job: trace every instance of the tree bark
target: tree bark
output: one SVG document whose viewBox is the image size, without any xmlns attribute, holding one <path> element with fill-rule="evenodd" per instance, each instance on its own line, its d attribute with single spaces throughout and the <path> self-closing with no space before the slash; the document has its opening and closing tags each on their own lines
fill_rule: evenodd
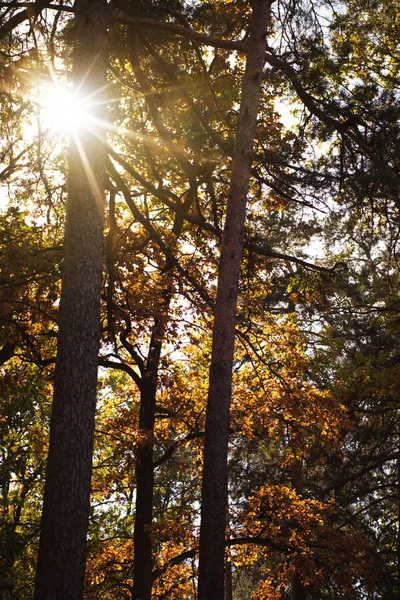
<svg viewBox="0 0 400 600">
<path fill-rule="evenodd" d="M 158 374 L 162 345 L 164 340 L 172 289 L 172 274 L 170 271 L 167 275 L 168 283 L 164 295 L 160 316 L 155 322 L 152 333 L 145 371 L 140 392 L 139 441 L 136 450 L 135 474 L 136 478 L 136 507 L 134 533 L 134 600 L 151 600 L 151 596 L 153 580 L 152 569 L 153 565 L 152 556 L 152 538 L 151 531 L 153 516 L 154 476 L 153 457 L 156 396 L 158 381 Z"/>
<path fill-rule="evenodd" d="M 396 484 L 397 502 L 397 534 L 396 545 L 397 579 L 397 594 L 400 595 L 400 444 L 397 450 L 398 452 L 398 456 L 396 460 L 397 478 Z M 399 439 L 399 429 L 397 433 Z"/>
<path fill-rule="evenodd" d="M 226 218 L 220 260 L 217 297 L 215 309 L 207 413 L 206 418 L 200 537 L 199 578 L 199 600 L 224 600 L 224 558 L 228 476 L 227 463 L 233 359 L 236 313 L 247 199 L 263 67 L 266 48 L 266 36 L 272 0 L 254 0 L 246 66 L 242 89 L 242 97 L 237 129 Z"/>
<path fill-rule="evenodd" d="M 105 147 L 93 133 L 84 129 L 70 142 L 68 192 L 62 285 L 55 384 L 50 429 L 50 440 L 45 487 L 35 593 L 35 600 L 81 600 L 83 596 L 87 535 L 89 514 L 99 341 L 100 337 L 100 297 L 103 261 L 104 197 L 105 179 Z M 75 38 L 73 76 L 74 86 L 82 96 L 91 96 L 96 105 L 93 109 L 94 117 L 104 120 L 105 114 L 104 93 L 106 81 L 106 62 L 103 56 L 107 24 L 107 4 L 105 0 L 80 0 L 75 3 Z"/>
</svg>

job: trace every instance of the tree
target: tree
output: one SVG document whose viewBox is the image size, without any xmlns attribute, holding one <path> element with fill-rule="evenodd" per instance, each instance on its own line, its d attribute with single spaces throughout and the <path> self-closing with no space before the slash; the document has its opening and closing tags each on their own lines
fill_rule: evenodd
<svg viewBox="0 0 400 600">
<path fill-rule="evenodd" d="M 105 168 L 105 148 L 92 131 L 82 131 L 78 142 L 70 142 L 67 219 L 64 247 L 64 256 L 55 384 L 50 427 L 50 435 L 35 591 L 35 598 L 81 598 L 83 592 L 89 507 L 99 342 L 100 338 L 100 294 L 102 277 Z M 98 118 L 104 117 L 106 74 L 104 51 L 108 19 L 107 4 L 101 0 L 93 2 L 82 0 L 75 4 L 75 35 L 73 77 L 75 87 L 85 96 L 94 96 L 98 104 L 96 112 Z"/>
<path fill-rule="evenodd" d="M 99 188 L 110 190 L 105 254 L 101 257 L 103 223 L 86 210 L 75 229 L 69 217 L 65 240 L 97 221 L 97 242 L 86 247 L 81 236 L 65 252 L 80 248 L 77 259 L 96 270 L 101 311 L 81 325 L 101 336 L 93 480 L 85 593 L 88 598 L 197 597 L 197 561 L 201 458 L 216 279 L 220 270 L 207 433 L 204 487 L 219 493 L 217 585 L 211 592 L 221 595 L 225 546 L 234 597 L 269 599 L 390 597 L 397 584 L 398 520 L 398 417 L 396 405 L 398 182 L 398 89 L 397 34 L 383 2 L 336 3 L 280 0 L 273 3 L 268 46 L 260 53 L 259 77 L 250 80 L 261 91 L 254 144 L 251 128 L 246 129 L 252 161 L 234 160 L 234 133 L 250 114 L 238 109 L 249 46 L 250 2 L 119 2 L 107 2 L 107 72 L 112 86 L 108 145 L 91 150 L 91 133 L 81 131 L 88 159 L 96 152 Z M 8 185 L 12 206 L 1 218 L 1 370 L 13 389 L 19 386 L 8 370 L 14 368 L 26 378 L 23 394 L 37 368 L 51 377 L 58 318 L 58 285 L 66 163 L 63 148 L 44 127 L 40 109 L 30 103 L 35 80 L 45 81 L 47 59 L 58 79 L 74 60 L 83 64 L 89 53 L 71 59 L 75 18 L 82 24 L 89 1 L 75 5 L 2 3 L 2 108 L 1 182 Z M 16 548 L 28 514 L 31 534 L 7 575 L 15 578 L 20 596 L 29 594 L 29 570 L 22 576 L 20 564 L 30 565 L 35 551 L 40 483 L 25 476 L 35 461 L 35 427 L 29 435 L 6 437 L 0 446 L 6 458 L 15 451 L 21 456 L 5 469 L 4 519 Z M 225 205 L 239 163 L 246 163 L 247 206 L 243 196 L 238 247 L 234 283 L 224 280 L 225 258 L 218 268 L 224 218 L 227 224 L 221 254 L 226 254 L 233 195 Z M 212 402 L 221 299 L 232 283 L 230 347 L 225 368 L 227 389 L 233 372 L 231 415 L 224 395 L 221 410 Z M 212 405 L 224 423 L 220 461 L 223 476 L 216 486 L 208 476 Z M 93 212 L 93 197 L 71 148 L 68 212 L 81 192 Z M 200 590 L 211 571 L 204 568 L 204 528 L 215 509 L 203 502 Z M 79 436 L 87 441 L 86 465 L 88 474 L 94 397 Z M 8 391 L 24 415 L 32 415 L 29 399 Z M 281 101 L 293 102 L 297 117 L 285 123 Z M 62 308 L 59 335 L 61 352 L 66 310 Z M 95 341 L 92 337 L 92 391 L 95 380 Z M 66 258 L 61 267 L 68 282 L 70 264 Z M 93 53 L 97 35 L 85 38 Z M 226 455 L 229 459 L 228 496 L 226 490 Z M 58 489 L 50 476 L 47 492 Z M 237 135 L 236 152 L 245 137 Z M 9 423 L 18 430 L 18 415 Z M 37 135 L 30 137 L 37 116 Z M 85 183 L 75 195 L 77 182 Z"/>
<path fill-rule="evenodd" d="M 266 30 L 270 17 L 271 2 L 255 1 L 249 35 L 249 46 L 242 91 L 242 95 L 231 174 L 231 180 L 221 252 L 218 280 L 218 289 L 214 315 L 213 339 L 205 436 L 199 566 L 199 600 L 224 598 L 225 533 L 228 490 L 227 460 L 230 418 L 229 413 L 231 394 L 236 311 L 247 199 L 259 100 L 266 42 Z"/>
<path fill-rule="evenodd" d="M 1 528 L 0 545 L 1 549 L 0 580 L 11 581 L 17 593 L 20 586 L 32 577 L 35 569 L 39 523 L 38 514 L 43 491 L 42 487 L 48 438 L 48 404 L 51 391 L 49 384 L 36 366 L 14 357 L 2 370 L 1 399 L 1 435 L 2 439 L 1 456 L 0 485 L 1 511 L 0 516 Z"/>
</svg>

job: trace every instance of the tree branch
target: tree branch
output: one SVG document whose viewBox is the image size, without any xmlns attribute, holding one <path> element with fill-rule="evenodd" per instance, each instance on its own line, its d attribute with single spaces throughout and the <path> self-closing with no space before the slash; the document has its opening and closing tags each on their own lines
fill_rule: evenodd
<svg viewBox="0 0 400 600">
<path fill-rule="evenodd" d="M 299 80 L 299 75 L 296 71 L 290 64 L 279 58 L 271 52 L 267 52 L 265 57 L 267 62 L 272 66 L 278 68 L 282 73 L 286 75 L 289 80 L 292 84 L 298 96 L 306 108 L 315 116 L 323 122 L 343 135 L 345 135 L 357 143 L 367 154 L 371 154 L 371 149 L 365 141 L 361 138 L 359 134 L 350 129 L 348 122 L 339 120 L 332 117 L 318 105 L 317 99 L 307 92 Z"/>
<path fill-rule="evenodd" d="M 6 342 L 0 350 L 0 365 L 1 365 L 5 364 L 8 360 L 14 356 L 15 352 L 16 345 L 14 343 Z"/>
<path fill-rule="evenodd" d="M 204 437 L 205 433 L 202 431 L 192 431 L 194 432 L 189 432 L 186 436 L 173 442 L 167 449 L 165 453 L 158 459 L 153 462 L 153 469 L 158 467 L 169 459 L 178 448 L 187 442 L 193 439 L 198 439 L 196 438 Z"/>
<path fill-rule="evenodd" d="M 8 34 L 26 20 L 31 19 L 37 18 L 44 9 L 48 8 L 51 3 L 51 0 L 38 0 L 33 3 L 26 3 L 27 7 L 23 10 L 15 14 L 4 24 L 0 28 L 0 39 L 4 38 Z M 12 6 L 12 3 L 0 3 L 0 8 L 8 6 Z M 24 6 L 24 4 L 20 5 L 19 4 L 15 7 Z"/>
<path fill-rule="evenodd" d="M 116 170 L 110 159 L 108 160 L 108 168 L 112 178 L 123 195 L 125 200 L 135 219 L 142 224 L 151 237 L 157 244 L 164 254 L 166 258 L 184 277 L 193 287 L 206 304 L 211 308 L 213 307 L 213 302 L 208 294 L 198 283 L 195 278 L 186 271 L 169 249 L 158 232 L 154 228 L 150 222 L 139 210 L 133 201 L 130 194 L 129 190 L 120 174 Z M 109 149 L 110 154 L 114 156 L 114 152 Z"/>
<path fill-rule="evenodd" d="M 231 547 L 237 545 L 255 545 L 265 547 L 269 547 L 275 550 L 288 554 L 301 551 L 300 549 L 288 543 L 281 543 L 265 537 L 256 537 L 246 536 L 242 537 L 229 539 L 225 541 L 225 547 Z M 160 577 L 171 566 L 177 565 L 188 559 L 195 558 L 198 553 L 198 548 L 193 548 L 177 555 L 161 567 L 153 572 L 153 581 Z"/>
<path fill-rule="evenodd" d="M 125 363 L 108 360 L 104 358 L 99 357 L 98 365 L 102 367 L 115 369 L 123 371 L 130 375 L 130 376 L 134 381 L 137 385 L 140 390 L 142 382 L 140 377 L 134 370 L 131 366 Z"/>
<path fill-rule="evenodd" d="M 224 40 L 214 36 L 210 36 L 198 32 L 186 27 L 163 21 L 149 18 L 139 18 L 127 16 L 120 12 L 114 15 L 114 22 L 122 24 L 133 24 L 136 26 L 141 26 L 164 31 L 172 34 L 176 34 L 188 39 L 196 41 L 202 44 L 217 48 L 221 48 L 239 51 L 243 53 L 247 52 L 247 44 L 241 41 L 229 40 Z"/>
</svg>

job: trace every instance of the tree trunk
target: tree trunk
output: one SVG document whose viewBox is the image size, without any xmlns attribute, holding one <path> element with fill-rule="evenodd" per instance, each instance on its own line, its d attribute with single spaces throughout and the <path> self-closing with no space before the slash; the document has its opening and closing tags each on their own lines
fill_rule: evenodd
<svg viewBox="0 0 400 600">
<path fill-rule="evenodd" d="M 134 600 L 150 600 L 152 587 L 152 541 L 151 532 L 153 509 L 154 481 L 153 458 L 155 411 L 159 361 L 162 343 L 159 338 L 159 333 L 160 324 L 156 324 L 152 334 L 145 375 L 142 381 L 142 386 L 140 397 L 139 433 L 140 438 L 136 448 L 136 462 L 135 466 L 136 482 L 136 505 L 134 535 Z"/>
<path fill-rule="evenodd" d="M 291 468 L 291 484 L 292 488 L 298 495 L 302 495 L 304 491 L 303 470 L 301 460 L 295 460 Z M 292 600 L 306 600 L 309 587 L 304 585 L 298 573 L 296 572 L 292 580 Z"/>
<path fill-rule="evenodd" d="M 242 96 L 231 175 L 231 180 L 219 269 L 218 288 L 214 319 L 212 352 L 205 434 L 200 539 L 199 576 L 199 600 L 224 600 L 224 559 L 226 512 L 228 489 L 227 461 L 235 326 L 238 290 L 244 233 L 247 198 L 260 92 L 266 45 L 266 35 L 270 14 L 271 0 L 254 0 L 246 66 L 242 90 Z"/>
<path fill-rule="evenodd" d="M 164 340 L 172 292 L 173 273 L 170 267 L 166 274 L 167 283 L 160 308 L 160 316 L 156 318 L 152 333 L 145 371 L 140 392 L 139 441 L 136 450 L 136 462 L 135 466 L 136 482 L 136 508 L 134 532 L 134 600 L 151 600 L 153 578 L 152 573 L 152 539 L 151 532 L 153 513 L 154 479 L 153 456 L 156 397 L 158 382 L 158 375 L 162 345 Z"/>
<path fill-rule="evenodd" d="M 398 453 L 398 456 L 396 460 L 397 476 L 397 529 L 396 551 L 397 573 L 397 593 L 400 597 L 400 444 L 397 449 Z M 397 434 L 399 438 L 399 430 Z"/>
<path fill-rule="evenodd" d="M 45 487 L 35 593 L 35 600 L 82 600 L 83 593 L 90 496 L 99 341 L 100 337 L 100 296 L 102 276 L 105 169 L 105 147 L 91 131 L 85 130 L 70 144 L 68 193 L 62 286 L 56 372 L 52 413 L 50 427 L 50 442 Z M 75 87 L 83 97 L 92 94 L 91 100 L 96 103 L 104 98 L 104 88 L 106 81 L 106 64 L 102 55 L 107 24 L 107 3 L 103 0 L 80 0 L 75 3 L 75 39 L 73 77 Z M 94 116 L 100 119 L 105 117 L 105 103 L 93 108 Z"/>
</svg>

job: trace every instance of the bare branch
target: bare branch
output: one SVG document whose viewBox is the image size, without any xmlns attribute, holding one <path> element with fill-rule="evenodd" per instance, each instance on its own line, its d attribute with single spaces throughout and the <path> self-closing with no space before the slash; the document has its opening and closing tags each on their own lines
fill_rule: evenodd
<svg viewBox="0 0 400 600">
<path fill-rule="evenodd" d="M 28 6 L 21 11 L 15 14 L 5 23 L 0 27 L 0 39 L 4 38 L 8 34 L 26 20 L 31 19 L 37 18 L 44 9 L 48 8 L 51 3 L 50 0 L 38 0 L 34 3 L 26 3 Z M 10 3 L 1 3 L 0 8 L 4 6 L 5 7 L 8 5 L 13 5 Z M 18 4 L 17 7 L 25 5 L 23 4 Z"/>
<path fill-rule="evenodd" d="M 169 459 L 179 447 L 183 445 L 187 442 L 193 439 L 197 439 L 202 437 L 206 434 L 202 431 L 194 431 L 189 433 L 182 438 L 175 441 L 169 446 L 164 454 L 160 458 L 153 462 L 153 469 L 158 467 Z"/>
<path fill-rule="evenodd" d="M 98 365 L 102 367 L 108 368 L 112 368 L 114 369 L 123 371 L 130 375 L 130 376 L 134 381 L 137 385 L 140 390 L 142 383 L 142 381 L 140 377 L 134 370 L 131 366 L 121 362 L 113 361 L 105 359 L 106 358 L 99 357 Z"/>
</svg>

